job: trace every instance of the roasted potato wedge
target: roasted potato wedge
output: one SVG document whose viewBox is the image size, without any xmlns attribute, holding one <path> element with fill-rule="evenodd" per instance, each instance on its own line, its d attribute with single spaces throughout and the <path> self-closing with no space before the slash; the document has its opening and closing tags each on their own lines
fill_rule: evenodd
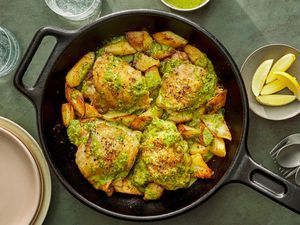
<svg viewBox="0 0 300 225">
<path fill-rule="evenodd" d="M 61 110 L 62 116 L 62 120 L 65 127 L 68 127 L 70 122 L 71 121 L 76 118 L 75 117 L 74 110 L 72 104 L 68 103 L 63 103 L 65 104 L 62 104 Z"/>
<path fill-rule="evenodd" d="M 137 69 L 144 72 L 145 71 L 149 69 L 150 67 L 157 66 L 157 68 L 160 64 L 160 61 L 146 55 L 140 52 L 139 52 L 135 54 L 133 62 L 133 66 Z"/>
<path fill-rule="evenodd" d="M 183 124 L 178 124 L 177 126 L 178 130 L 185 139 L 189 139 L 194 138 L 200 142 L 198 143 L 204 146 L 208 146 L 212 141 L 214 137 L 208 128 L 207 128 L 202 122 L 198 128 L 191 127 Z"/>
<path fill-rule="evenodd" d="M 84 118 L 95 118 L 93 117 L 101 118 L 102 116 L 97 110 L 94 106 L 87 103 L 85 103 L 85 113 Z"/>
<path fill-rule="evenodd" d="M 137 115 L 120 112 L 112 111 L 105 114 L 100 114 L 99 118 L 100 117 L 108 121 L 114 122 L 118 122 L 128 127 L 130 127 L 130 125 L 137 117 Z"/>
<path fill-rule="evenodd" d="M 115 122 L 119 122 L 128 127 L 130 127 L 131 123 L 137 118 L 137 115 L 131 114 L 130 115 L 126 115 L 115 118 Z"/>
<path fill-rule="evenodd" d="M 105 120 L 114 122 L 115 120 L 116 122 L 116 119 L 121 117 L 130 115 L 129 113 L 125 112 L 113 111 L 111 111 L 102 115 Z"/>
<path fill-rule="evenodd" d="M 154 58 L 155 59 L 159 59 L 157 60 L 163 59 L 170 56 L 175 53 L 176 50 L 175 49 L 171 47 L 166 45 L 162 45 L 156 42 L 153 42 L 150 49 L 145 52 L 148 55 Z"/>
<path fill-rule="evenodd" d="M 164 31 L 162 32 L 158 32 L 154 34 L 153 33 L 153 38 L 159 43 L 163 45 L 167 45 L 173 47 L 173 48 L 177 48 L 185 46 L 188 42 L 187 40 L 180 36 L 176 34 L 171 31 Z"/>
<path fill-rule="evenodd" d="M 113 111 L 106 113 L 102 115 L 100 114 L 102 117 L 104 119 L 108 121 L 114 122 L 118 122 L 123 124 L 124 125 L 128 127 L 130 127 L 131 123 L 139 116 L 133 114 L 129 114 L 125 112 L 126 113 L 122 112 Z"/>
<path fill-rule="evenodd" d="M 189 150 L 190 148 L 190 154 L 192 155 L 199 154 L 204 155 L 208 153 L 209 151 L 209 147 L 207 146 L 202 145 L 199 143 L 194 143 L 190 146 Z"/>
<path fill-rule="evenodd" d="M 143 116 L 139 115 L 141 116 L 136 117 L 132 123 L 130 125 L 131 128 L 137 130 L 144 130 L 147 125 L 151 122 L 153 118 L 150 116 Z"/>
<path fill-rule="evenodd" d="M 183 123 L 191 121 L 193 118 L 193 114 L 191 112 L 185 111 L 178 112 L 174 111 L 175 112 L 168 111 L 168 120 L 170 120 L 176 123 L 176 124 L 179 123 Z"/>
<path fill-rule="evenodd" d="M 214 137 L 213 135 L 208 128 L 204 125 L 205 126 L 200 126 L 201 134 L 200 132 L 199 139 L 199 143 L 205 146 L 207 146 L 213 141 Z"/>
<path fill-rule="evenodd" d="M 143 193 L 138 190 L 132 183 L 130 177 L 127 177 L 123 179 L 120 179 L 113 181 L 112 185 L 114 188 L 116 192 L 124 193 L 128 194 L 139 195 L 143 195 Z"/>
<path fill-rule="evenodd" d="M 206 68 L 207 66 L 208 61 L 206 55 L 197 48 L 189 44 L 184 47 L 184 52 L 187 53 L 188 56 L 191 61 L 196 65 L 201 67 Z"/>
<path fill-rule="evenodd" d="M 130 64 L 133 62 L 134 58 L 134 54 L 130 54 L 132 55 L 128 55 L 120 56 L 120 58 Z"/>
<path fill-rule="evenodd" d="M 82 93 L 78 90 L 74 88 L 72 88 L 66 85 L 66 90 L 65 88 L 66 96 L 66 97 L 68 101 L 73 107 L 76 112 L 80 118 L 83 118 L 85 114 L 85 101 Z"/>
<path fill-rule="evenodd" d="M 209 151 L 210 152 L 208 152 L 205 154 L 203 154 L 201 155 L 203 159 L 206 163 L 210 161 L 214 156 L 214 154 L 213 153 Z"/>
<path fill-rule="evenodd" d="M 226 102 L 227 90 L 223 90 L 212 98 L 211 101 L 210 99 L 206 105 L 206 113 L 215 113 L 219 111 L 219 110 L 225 106 Z"/>
<path fill-rule="evenodd" d="M 144 194 L 144 200 L 155 200 L 159 199 L 162 195 L 164 190 L 164 188 L 157 184 L 153 182 L 151 183 L 150 183 L 146 186 Z"/>
<path fill-rule="evenodd" d="M 215 155 L 221 157 L 225 157 L 226 155 L 226 148 L 225 143 L 223 138 L 221 138 L 215 137 L 213 141 L 211 146 L 210 151 L 211 152 Z"/>
<path fill-rule="evenodd" d="M 130 45 L 138 51 L 145 51 L 151 48 L 151 47 L 153 40 L 149 33 L 146 31 L 131 31 L 125 33 L 126 38 Z"/>
<path fill-rule="evenodd" d="M 163 110 L 155 105 L 153 105 L 153 106 L 143 113 L 142 112 L 141 116 L 151 116 L 153 118 L 155 117 L 160 118 L 162 116 L 163 112 Z"/>
<path fill-rule="evenodd" d="M 194 175 L 195 177 L 204 179 L 207 178 L 211 178 L 213 174 L 213 172 L 208 166 L 203 159 L 201 155 L 202 154 L 193 154 L 195 155 L 191 155 L 192 162 L 192 166 L 191 166 L 194 172 Z"/>
<path fill-rule="evenodd" d="M 199 129 L 194 128 L 183 124 L 178 124 L 177 126 L 178 130 L 185 139 L 188 139 L 197 137 L 201 134 L 201 130 Z"/>
<path fill-rule="evenodd" d="M 95 53 L 93 52 L 89 52 L 80 59 L 71 69 L 67 74 L 66 77 L 66 84 L 70 87 L 77 87 L 83 80 L 86 75 L 92 67 L 93 64 L 95 59 Z"/>
<path fill-rule="evenodd" d="M 152 119 L 156 117 L 159 118 L 162 116 L 163 110 L 160 108 L 156 106 L 153 106 L 143 113 L 135 118 L 134 120 L 130 125 L 131 128 L 139 130 L 144 130 L 147 125 L 152 121 Z"/>
<path fill-rule="evenodd" d="M 122 56 L 126 55 L 135 54 L 137 51 L 130 45 L 128 41 L 124 38 L 125 39 L 121 39 L 117 42 L 114 42 L 110 43 L 102 48 L 104 52 L 112 53 L 114 55 L 118 56 Z"/>
<path fill-rule="evenodd" d="M 201 116 L 201 119 L 208 128 L 212 133 L 214 136 L 225 139 L 232 140 L 232 137 L 228 127 L 224 119 L 224 117 L 222 113 L 219 113 L 215 114 L 206 114 Z"/>
</svg>

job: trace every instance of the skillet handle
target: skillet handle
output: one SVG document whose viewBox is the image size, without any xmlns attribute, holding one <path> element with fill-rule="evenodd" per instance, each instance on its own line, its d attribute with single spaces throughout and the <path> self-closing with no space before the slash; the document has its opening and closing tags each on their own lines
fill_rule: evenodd
<svg viewBox="0 0 300 225">
<path fill-rule="evenodd" d="M 276 174 L 268 170 L 257 163 L 246 153 L 241 156 L 237 163 L 235 163 L 235 167 L 231 170 L 236 172 L 230 176 L 227 181 L 232 182 L 237 182 L 245 184 L 255 190 L 261 193 L 275 201 L 292 210 L 300 214 L 300 187 L 299 187 Z"/>
<path fill-rule="evenodd" d="M 16 88 L 33 102 L 36 107 L 40 106 L 41 97 L 43 93 L 43 87 L 46 81 L 48 75 L 51 69 L 62 50 L 65 48 L 69 41 L 72 34 L 72 32 L 50 27 L 44 27 L 37 31 L 27 50 L 24 55 L 22 60 L 16 71 L 14 78 L 14 84 Z M 31 87 L 26 86 L 23 81 L 23 77 L 43 39 L 43 38 L 47 36 L 54 36 L 56 39 L 56 43 L 44 67 L 38 77 L 34 85 Z"/>
</svg>

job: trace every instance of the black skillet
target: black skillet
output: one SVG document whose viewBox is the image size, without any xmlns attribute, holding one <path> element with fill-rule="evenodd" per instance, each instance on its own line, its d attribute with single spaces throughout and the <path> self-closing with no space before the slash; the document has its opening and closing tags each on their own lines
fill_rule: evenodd
<svg viewBox="0 0 300 225">
<path fill-rule="evenodd" d="M 36 109 L 39 135 L 43 150 L 50 165 L 60 180 L 71 193 L 87 205 L 100 212 L 113 216 L 125 219 L 138 220 L 151 220 L 167 218 L 184 212 L 204 202 L 222 186 L 231 182 L 239 182 L 245 184 L 298 213 L 300 212 L 300 188 L 264 168 L 252 160 L 248 153 L 246 142 L 246 138 L 248 126 L 248 104 L 245 89 L 238 69 L 230 55 L 218 40 L 208 32 L 194 23 L 184 18 L 170 13 L 153 10 L 130 10 L 105 16 L 93 23 L 77 31 L 66 31 L 48 27 L 40 29 L 34 37 L 15 75 L 14 81 L 15 87 L 32 101 Z M 146 202 L 139 197 L 116 193 L 111 197 L 107 197 L 103 192 L 95 190 L 81 175 L 74 161 L 75 148 L 69 142 L 66 135 L 66 131 L 61 124 L 60 106 L 65 102 L 64 91 L 65 76 L 68 70 L 88 51 L 95 51 L 102 41 L 113 36 L 120 35 L 126 31 L 146 29 L 152 33 L 158 31 L 171 30 L 185 38 L 205 52 L 212 61 L 217 73 L 228 92 L 228 97 L 225 116 L 232 132 L 233 140 L 226 143 L 228 154 L 225 159 L 215 158 L 208 164 L 215 172 L 213 179 L 198 181 L 189 188 L 165 193 L 160 200 Z M 47 36 L 54 36 L 57 42 L 47 62 L 34 86 L 30 87 L 25 86 L 22 79 L 32 59 L 42 40 Z"/>
</svg>

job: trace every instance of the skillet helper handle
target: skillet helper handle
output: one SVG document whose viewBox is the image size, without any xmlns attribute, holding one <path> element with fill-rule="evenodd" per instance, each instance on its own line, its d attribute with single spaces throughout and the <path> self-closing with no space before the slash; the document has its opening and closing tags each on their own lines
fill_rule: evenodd
<svg viewBox="0 0 300 225">
<path fill-rule="evenodd" d="M 240 163 L 236 164 L 236 168 L 232 171 L 237 171 L 229 178 L 230 182 L 237 182 L 245 184 L 255 190 L 261 193 L 275 201 L 292 210 L 300 214 L 300 187 L 299 187 L 285 179 L 274 173 L 268 170 L 257 163 L 247 154 L 246 154 L 240 159 Z"/>
<path fill-rule="evenodd" d="M 48 27 L 44 27 L 38 30 L 25 53 L 21 62 L 16 71 L 14 78 L 14 84 L 16 88 L 26 96 L 34 103 L 36 107 L 40 105 L 40 102 L 44 84 L 45 84 L 47 77 L 51 69 L 63 48 L 64 49 L 70 39 L 71 32 L 62 30 L 56 28 Z M 42 41 L 46 36 L 54 36 L 56 39 L 56 43 L 44 67 L 38 77 L 34 85 L 31 87 L 26 86 L 23 81 L 24 74 L 25 74 L 32 60 Z"/>
</svg>

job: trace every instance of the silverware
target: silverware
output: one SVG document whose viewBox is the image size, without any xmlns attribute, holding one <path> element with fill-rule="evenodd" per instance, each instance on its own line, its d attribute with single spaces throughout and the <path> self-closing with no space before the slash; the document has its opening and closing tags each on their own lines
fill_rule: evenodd
<svg viewBox="0 0 300 225">
<path fill-rule="evenodd" d="M 297 171 L 299 167 L 293 168 L 287 168 L 279 167 L 279 171 L 283 176 L 284 178 L 288 178 L 293 175 L 296 174 Z"/>
<path fill-rule="evenodd" d="M 300 144 L 300 133 L 297 133 L 290 135 L 281 140 L 270 152 L 271 156 L 276 158 L 277 155 L 280 151 L 288 146 L 295 144 Z"/>
<path fill-rule="evenodd" d="M 300 172 L 300 167 L 298 167 L 296 171 L 295 178 L 295 183 L 300 186 L 300 174 L 299 170 Z"/>
<path fill-rule="evenodd" d="M 300 155 L 300 149 L 295 151 L 296 150 L 290 150 L 289 152 L 285 152 L 284 149 L 289 146 L 297 144 L 300 144 L 300 133 L 297 133 L 290 135 L 281 140 L 270 152 L 271 157 L 276 164 L 280 165 L 279 170 L 279 171 L 283 176 L 283 177 L 287 178 L 295 174 L 298 175 L 297 171 L 299 171 L 300 161 L 300 157 L 293 157 L 298 154 L 297 153 Z M 295 179 L 296 184 L 300 184 L 300 173 L 299 175 L 299 179 L 295 177 Z"/>
</svg>

